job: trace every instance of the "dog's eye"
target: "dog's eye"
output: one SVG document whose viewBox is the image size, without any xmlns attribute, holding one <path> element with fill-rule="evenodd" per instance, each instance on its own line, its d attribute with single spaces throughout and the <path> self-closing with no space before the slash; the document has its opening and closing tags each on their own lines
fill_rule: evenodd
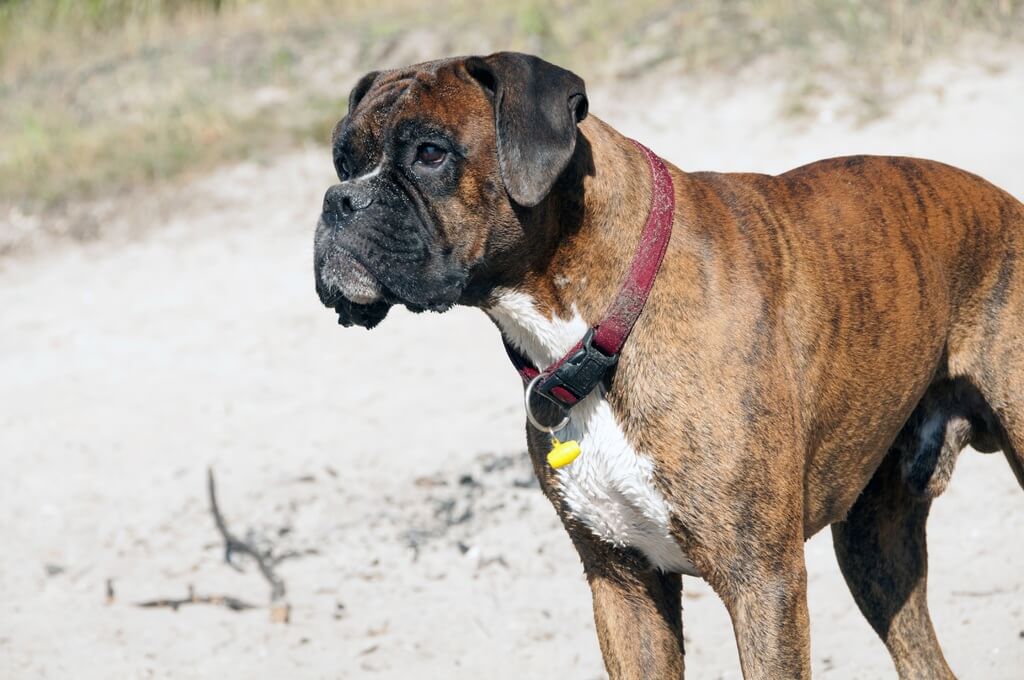
<svg viewBox="0 0 1024 680">
<path fill-rule="evenodd" d="M 423 144 L 418 147 L 416 155 L 416 162 L 428 166 L 438 166 L 443 162 L 447 154 L 443 148 L 433 144 Z"/>
</svg>

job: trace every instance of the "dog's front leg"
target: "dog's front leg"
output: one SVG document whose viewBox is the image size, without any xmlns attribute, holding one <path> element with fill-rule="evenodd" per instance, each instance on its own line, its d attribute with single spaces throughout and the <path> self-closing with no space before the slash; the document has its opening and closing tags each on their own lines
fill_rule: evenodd
<svg viewBox="0 0 1024 680">
<path fill-rule="evenodd" d="M 791 679 L 806 679 L 811 677 L 806 568 L 804 564 L 802 542 L 797 543 L 783 561 L 756 559 L 747 565 L 742 576 L 734 581 L 722 596 L 733 622 L 743 675 L 746 680 Z"/>
<path fill-rule="evenodd" d="M 644 557 L 633 551 L 618 548 L 600 539 L 586 526 L 574 518 L 562 499 L 554 472 L 544 459 L 550 448 L 550 437 L 531 428 L 528 432 L 528 443 L 535 471 L 542 488 L 561 518 L 581 559 L 592 592 L 595 622 L 603 657 L 610 680 L 681 679 L 684 673 L 684 648 L 682 630 L 682 584 L 680 574 L 655 571 Z M 556 419 L 544 413 L 545 423 Z"/>
<path fill-rule="evenodd" d="M 596 627 L 605 663 L 611 680 L 658 679 L 682 678 L 684 673 L 684 650 L 681 615 L 681 576 L 651 569 L 643 558 L 598 544 L 594 541 L 577 539 L 576 544 L 582 558 L 592 592 Z"/>
</svg>

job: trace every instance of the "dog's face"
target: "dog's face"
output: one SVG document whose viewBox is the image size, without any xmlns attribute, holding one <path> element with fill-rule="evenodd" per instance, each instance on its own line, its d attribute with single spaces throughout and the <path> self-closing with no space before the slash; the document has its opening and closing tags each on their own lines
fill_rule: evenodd
<svg viewBox="0 0 1024 680">
<path fill-rule="evenodd" d="M 570 161 L 576 144 L 576 126 L 588 111 L 584 85 L 576 75 L 536 58 L 511 52 L 488 56 L 445 60 L 364 76 L 350 94 L 348 115 L 337 124 L 332 139 L 334 163 L 340 182 L 327 191 L 315 237 L 315 281 L 321 301 L 338 312 L 340 324 L 372 327 L 383 319 L 391 305 L 402 304 L 414 311 L 444 311 L 461 300 L 468 286 L 489 263 L 520 246 L 526 236 L 518 226 L 520 213 L 541 203 Z"/>
</svg>

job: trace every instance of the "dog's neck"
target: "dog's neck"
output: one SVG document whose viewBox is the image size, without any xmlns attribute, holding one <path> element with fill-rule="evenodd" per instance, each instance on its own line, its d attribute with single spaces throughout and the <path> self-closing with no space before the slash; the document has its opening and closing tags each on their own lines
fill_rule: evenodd
<svg viewBox="0 0 1024 680">
<path fill-rule="evenodd" d="M 613 300 L 627 272 L 649 212 L 652 182 L 648 162 L 640 150 L 600 120 L 589 118 L 580 126 L 580 138 L 574 159 L 551 194 L 540 206 L 522 214 L 524 232 L 531 235 L 531 246 L 522 270 L 510 281 L 493 288 L 484 307 L 509 341 L 540 367 L 552 363 L 580 339 L 588 327 L 596 323 Z"/>
</svg>

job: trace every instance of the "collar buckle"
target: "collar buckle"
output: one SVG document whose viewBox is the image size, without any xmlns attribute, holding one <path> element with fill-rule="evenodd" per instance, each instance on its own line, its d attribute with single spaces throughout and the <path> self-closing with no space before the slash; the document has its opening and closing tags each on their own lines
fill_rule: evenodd
<svg viewBox="0 0 1024 680">
<path fill-rule="evenodd" d="M 590 328 L 575 351 L 571 352 L 547 377 L 542 379 L 536 387 L 536 393 L 547 398 L 563 409 L 568 409 L 586 397 L 605 377 L 618 361 L 619 354 L 607 355 L 593 345 L 595 329 Z"/>
</svg>

